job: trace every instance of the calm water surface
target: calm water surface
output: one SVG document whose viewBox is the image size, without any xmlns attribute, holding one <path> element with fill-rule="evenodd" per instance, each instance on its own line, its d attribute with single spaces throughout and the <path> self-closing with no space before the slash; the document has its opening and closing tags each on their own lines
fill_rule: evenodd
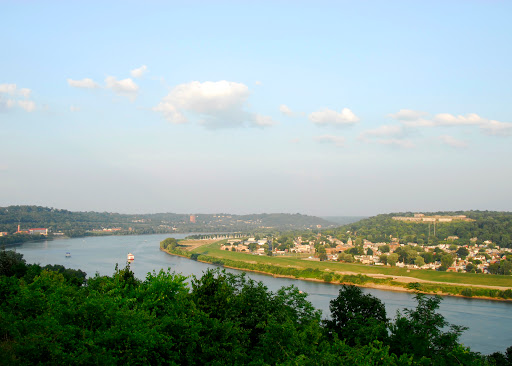
<svg viewBox="0 0 512 366">
<path fill-rule="evenodd" d="M 186 276 L 194 275 L 199 276 L 208 268 L 214 268 L 214 266 L 167 254 L 159 250 L 159 242 L 172 234 L 159 234 L 157 235 L 92 237 L 69 239 L 58 239 L 51 241 L 26 243 L 13 247 L 17 251 L 23 254 L 27 263 L 52 264 L 60 264 L 69 268 L 80 269 L 92 277 L 96 273 L 103 275 L 110 275 L 114 273 L 116 263 L 124 268 L 128 252 L 134 253 L 135 259 L 131 267 L 137 277 L 143 279 L 149 271 L 169 268 Z M 508 347 L 512 345 L 512 302 L 507 302 L 445 297 L 441 303 L 440 311 L 450 323 L 465 326 L 469 328 L 461 337 L 461 341 L 475 351 L 487 354 L 497 351 L 503 352 Z M 275 291 L 284 286 L 295 285 L 301 290 L 309 294 L 309 299 L 315 307 L 322 310 L 325 317 L 329 314 L 329 301 L 337 296 L 339 289 L 337 285 L 280 278 L 248 272 L 252 279 L 263 282 L 270 290 Z M 363 290 L 384 301 L 389 318 L 394 317 L 396 311 L 405 308 L 413 308 L 416 304 L 412 295 L 408 293 L 367 289 Z M 176 239 L 185 238 L 185 234 L 173 234 Z M 65 257 L 66 252 L 72 253 L 70 258 Z M 235 273 L 240 271 L 230 270 Z"/>
</svg>

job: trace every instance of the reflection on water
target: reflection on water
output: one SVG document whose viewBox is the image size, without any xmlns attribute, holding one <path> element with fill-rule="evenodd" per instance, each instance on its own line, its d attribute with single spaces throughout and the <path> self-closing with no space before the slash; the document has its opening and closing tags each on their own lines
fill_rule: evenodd
<svg viewBox="0 0 512 366">
<path fill-rule="evenodd" d="M 133 253 L 135 258 L 131 267 L 137 277 L 143 279 L 150 272 L 168 268 L 186 276 L 194 275 L 199 276 L 208 268 L 214 268 L 214 266 L 167 254 L 159 250 L 159 242 L 171 235 L 169 234 L 157 234 L 159 235 L 93 237 L 69 239 L 59 239 L 51 241 L 27 243 L 14 247 L 18 252 L 23 254 L 28 263 L 53 264 L 60 264 L 70 268 L 81 269 L 91 276 L 97 273 L 101 275 L 113 275 L 116 263 L 122 268 L 127 263 L 127 253 Z M 450 323 L 469 327 L 461 339 L 464 344 L 481 353 L 488 354 L 497 351 L 503 352 L 507 347 L 512 345 L 512 334 L 509 330 L 512 325 L 512 303 L 486 300 L 480 300 L 450 297 L 445 297 L 441 303 L 440 311 Z M 304 292 L 309 294 L 309 299 L 315 307 L 321 310 L 326 317 L 329 313 L 329 301 L 336 297 L 339 289 L 338 285 L 281 278 L 253 273 L 247 273 L 252 279 L 263 282 L 270 290 L 275 291 L 284 286 L 294 285 Z M 412 295 L 408 293 L 373 289 L 363 290 L 382 300 L 386 306 L 388 317 L 394 317 L 397 311 L 406 308 L 413 308 L 416 304 Z M 176 239 L 184 238 L 185 234 L 173 234 Z M 71 257 L 66 258 L 65 253 L 70 251 Z M 234 274 L 240 271 L 228 270 Z"/>
</svg>

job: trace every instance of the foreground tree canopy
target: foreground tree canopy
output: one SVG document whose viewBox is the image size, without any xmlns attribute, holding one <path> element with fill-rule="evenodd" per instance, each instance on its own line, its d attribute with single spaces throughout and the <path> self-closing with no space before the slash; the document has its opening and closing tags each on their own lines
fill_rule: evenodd
<svg viewBox="0 0 512 366">
<path fill-rule="evenodd" d="M 294 285 L 271 293 L 262 283 L 219 270 L 209 270 L 201 277 L 188 280 L 184 276 L 167 271 L 149 273 L 144 281 L 137 279 L 129 267 L 117 269 L 112 276 L 96 276 L 85 281 L 85 273 L 56 266 L 27 265 L 20 254 L 2 250 L 0 259 L 0 364 L 27 365 L 38 364 L 109 365 L 346 365 L 511 365 L 512 351 L 485 356 L 472 352 L 457 341 L 463 328 L 449 325 L 437 311 L 440 298 L 417 294 L 417 309 L 404 311 L 393 323 L 386 316 L 384 305 L 377 299 L 352 286 L 342 286 L 338 298 L 331 301 L 331 319 L 322 321 L 321 314 Z"/>
</svg>

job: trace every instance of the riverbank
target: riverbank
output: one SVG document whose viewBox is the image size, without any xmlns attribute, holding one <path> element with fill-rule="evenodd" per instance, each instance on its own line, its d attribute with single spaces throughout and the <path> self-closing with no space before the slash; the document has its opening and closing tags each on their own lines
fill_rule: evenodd
<svg viewBox="0 0 512 366">
<path fill-rule="evenodd" d="M 412 292 L 419 292 L 444 296 L 451 296 L 506 301 L 512 301 L 512 286 L 506 286 L 511 279 L 500 279 L 500 286 L 458 282 L 465 277 L 457 273 L 426 273 L 426 277 L 436 276 L 445 279 L 445 281 L 435 281 L 418 277 L 422 273 L 413 273 L 415 277 L 395 274 L 377 273 L 378 269 L 382 272 L 389 268 L 371 268 L 373 273 L 362 273 L 364 269 L 368 270 L 370 266 L 345 266 L 341 263 L 304 261 L 300 259 L 292 258 L 257 256 L 233 252 L 222 251 L 218 248 L 221 241 L 207 243 L 201 240 L 193 241 L 180 241 L 180 245 L 173 249 L 160 249 L 169 254 L 188 258 L 203 262 L 240 270 L 270 275 L 275 277 L 290 278 L 318 282 L 324 282 L 336 284 L 351 284 L 362 287 L 372 288 L 389 291 Z M 446 281 L 452 279 L 457 281 Z"/>
</svg>

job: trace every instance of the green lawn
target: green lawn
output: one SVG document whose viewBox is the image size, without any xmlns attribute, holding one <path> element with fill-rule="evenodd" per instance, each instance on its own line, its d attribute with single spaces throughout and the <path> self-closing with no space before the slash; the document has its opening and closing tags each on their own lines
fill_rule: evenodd
<svg viewBox="0 0 512 366">
<path fill-rule="evenodd" d="M 301 269 L 311 268 L 314 269 L 347 272 L 352 272 L 364 274 L 380 274 L 398 276 L 406 276 L 430 281 L 492 286 L 512 287 L 512 276 L 491 275 L 483 274 L 444 272 L 428 270 L 410 270 L 394 267 L 372 266 L 365 265 L 334 262 L 327 262 L 309 261 L 294 257 L 262 256 L 229 251 L 223 251 L 219 249 L 219 243 L 215 243 L 199 247 L 192 251 L 194 253 L 206 254 L 214 257 L 235 260 L 252 262 L 282 266 L 289 266 Z"/>
</svg>

